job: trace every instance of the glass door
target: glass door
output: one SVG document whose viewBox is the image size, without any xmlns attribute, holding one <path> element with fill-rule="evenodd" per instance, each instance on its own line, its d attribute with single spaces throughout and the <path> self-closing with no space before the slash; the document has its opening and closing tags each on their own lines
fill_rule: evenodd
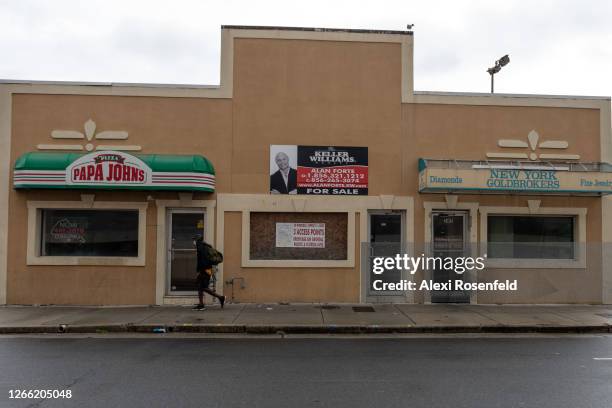
<svg viewBox="0 0 612 408">
<path fill-rule="evenodd" d="M 193 237 L 198 234 L 204 236 L 204 210 L 180 209 L 168 209 L 167 266 L 167 294 L 179 294 L 192 295 L 197 291 L 196 276 L 196 251 L 193 241 Z"/>
<path fill-rule="evenodd" d="M 401 281 L 403 277 L 402 270 L 398 269 L 388 270 L 381 274 L 373 274 L 373 259 L 376 257 L 394 257 L 398 254 L 404 254 L 403 212 L 370 212 L 369 215 L 369 264 L 368 287 L 367 296 L 404 296 L 404 291 L 384 291 L 375 290 L 372 285 L 375 280 L 379 280 L 390 283 L 396 283 Z"/>
<path fill-rule="evenodd" d="M 466 239 L 467 235 L 467 212 L 432 212 L 432 250 L 433 256 L 441 258 L 454 258 L 469 256 L 469 250 Z M 438 291 L 431 291 L 431 301 L 434 303 L 469 303 L 470 299 L 469 292 L 465 291 L 447 290 L 440 290 Z M 452 269 L 448 270 L 436 267 L 433 271 L 433 281 L 441 283 L 463 279 L 463 274 L 458 274 Z"/>
</svg>

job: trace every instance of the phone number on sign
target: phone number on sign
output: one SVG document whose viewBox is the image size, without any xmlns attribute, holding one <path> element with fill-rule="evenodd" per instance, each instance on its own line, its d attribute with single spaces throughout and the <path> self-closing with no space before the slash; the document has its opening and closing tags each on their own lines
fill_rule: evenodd
<svg viewBox="0 0 612 408">
<path fill-rule="evenodd" d="M 42 390 L 39 389 L 35 390 L 22 390 L 17 389 L 13 390 L 9 390 L 9 399 L 57 399 L 61 398 L 64 399 L 68 399 L 72 398 L 72 392 L 70 389 L 66 390 L 50 390 L 52 389 Z"/>
</svg>

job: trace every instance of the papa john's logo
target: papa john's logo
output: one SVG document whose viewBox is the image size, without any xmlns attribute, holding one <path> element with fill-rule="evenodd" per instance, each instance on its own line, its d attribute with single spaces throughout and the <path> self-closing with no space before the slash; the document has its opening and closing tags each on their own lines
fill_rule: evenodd
<svg viewBox="0 0 612 408">
<path fill-rule="evenodd" d="M 71 184 L 102 185 L 142 185 L 151 183 L 152 170 L 148 165 L 138 158 L 127 153 L 112 151 L 102 151 L 88 154 L 74 161 L 66 170 L 66 183 Z"/>
</svg>

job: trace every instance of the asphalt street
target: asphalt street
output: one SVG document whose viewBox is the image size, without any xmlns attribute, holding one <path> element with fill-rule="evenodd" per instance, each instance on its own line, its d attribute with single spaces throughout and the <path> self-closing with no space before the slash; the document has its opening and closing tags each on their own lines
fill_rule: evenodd
<svg viewBox="0 0 612 408">
<path fill-rule="evenodd" d="M 591 335 L 488 337 L 469 336 L 373 338 L 184 338 L 174 335 L 145 336 L 136 338 L 103 336 L 94 337 L 58 336 L 0 337 L 0 407 L 371 407 L 551 407 L 610 408 L 612 399 L 612 335 Z M 10 399 L 11 390 L 71 390 L 71 399 Z"/>
</svg>

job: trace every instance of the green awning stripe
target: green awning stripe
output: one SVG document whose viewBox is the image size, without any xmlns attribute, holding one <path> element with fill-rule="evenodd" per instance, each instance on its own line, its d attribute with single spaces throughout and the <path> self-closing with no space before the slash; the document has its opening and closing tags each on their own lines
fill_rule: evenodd
<svg viewBox="0 0 612 408">
<path fill-rule="evenodd" d="M 168 191 L 191 191 L 214 192 L 214 187 L 205 187 L 188 185 L 158 186 L 138 186 L 137 188 L 129 186 L 94 186 L 84 185 L 68 187 L 67 185 L 63 184 L 26 184 L 28 185 L 20 186 L 21 188 L 36 189 L 57 189 L 66 190 L 70 189 L 89 190 L 122 190 L 161 191 L 159 190 Z"/>
<path fill-rule="evenodd" d="M 72 179 L 66 174 L 68 168 L 72 166 L 74 162 L 85 155 L 80 153 L 52 152 L 30 152 L 24 154 L 17 159 L 14 167 L 13 180 L 15 189 L 42 188 L 65 189 L 102 189 L 125 190 L 166 190 L 214 192 L 215 180 L 215 172 L 211 162 L 201 155 L 135 155 L 117 152 L 129 156 L 133 156 L 142 161 L 149 169 L 150 179 L 143 183 L 106 182 L 101 180 L 80 182 Z"/>
<path fill-rule="evenodd" d="M 197 173 L 215 175 L 213 164 L 207 159 L 200 155 L 175 155 L 153 154 L 133 154 L 150 167 L 154 172 L 183 173 L 181 172 Z M 17 159 L 14 168 L 16 171 L 21 170 L 64 170 L 73 162 L 86 154 L 80 153 L 52 152 L 30 152 L 24 154 Z"/>
</svg>

